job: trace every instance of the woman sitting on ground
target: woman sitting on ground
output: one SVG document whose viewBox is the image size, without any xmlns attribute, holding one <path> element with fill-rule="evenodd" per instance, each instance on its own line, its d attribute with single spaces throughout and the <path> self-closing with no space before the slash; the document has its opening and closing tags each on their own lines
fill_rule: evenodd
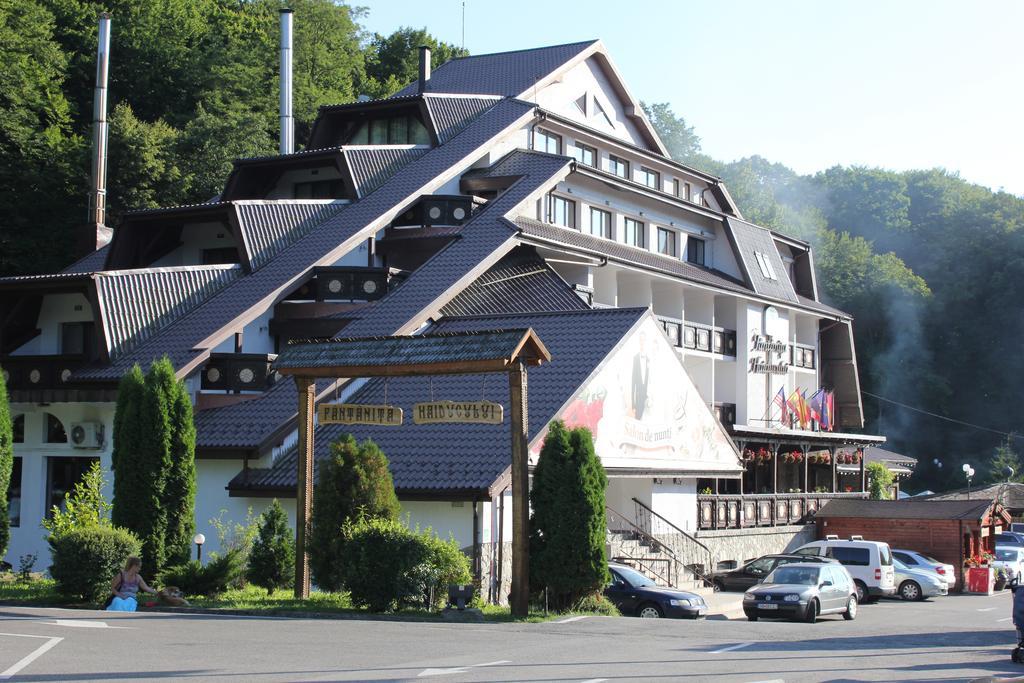
<svg viewBox="0 0 1024 683">
<path fill-rule="evenodd" d="M 127 559 L 124 570 L 120 571 L 113 579 L 111 583 L 111 590 L 113 597 L 106 611 L 119 611 L 134 612 L 137 608 L 137 594 L 140 589 L 147 593 L 154 594 L 158 592 L 148 586 L 139 574 L 141 567 L 141 562 L 140 558 L 133 556 Z"/>
</svg>

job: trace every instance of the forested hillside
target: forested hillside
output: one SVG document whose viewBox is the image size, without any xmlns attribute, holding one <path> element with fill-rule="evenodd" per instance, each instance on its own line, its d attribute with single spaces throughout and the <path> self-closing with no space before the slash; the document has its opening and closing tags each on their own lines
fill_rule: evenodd
<svg viewBox="0 0 1024 683">
<path fill-rule="evenodd" d="M 813 243 L 822 296 L 853 315 L 862 386 L 864 403 L 869 430 L 890 437 L 886 448 L 917 457 L 920 465 L 909 489 L 965 487 L 961 464 L 970 461 L 983 479 L 997 480 L 1001 466 L 1010 463 L 1024 482 L 1012 433 L 1021 430 L 1022 405 L 1018 385 L 1024 378 L 1024 356 L 1021 352 L 1024 317 L 1024 199 L 968 183 L 953 173 L 938 169 L 895 172 L 876 168 L 836 167 L 806 177 L 756 156 L 727 164 L 702 154 L 698 135 L 664 103 L 645 107 L 675 159 L 721 176 L 747 219 Z M 941 419 L 918 411 L 934 413 L 966 424 Z M 875 397 L 914 407 L 917 411 Z"/>
<path fill-rule="evenodd" d="M 995 451 L 1021 423 L 1015 384 L 1024 376 L 1024 355 L 1019 352 L 1024 314 L 1019 285 L 1024 275 L 1024 199 L 972 185 L 943 170 L 895 172 L 869 168 L 833 168 L 808 177 L 758 157 L 723 164 L 702 154 L 697 134 L 665 104 L 653 104 L 647 110 L 676 159 L 722 176 L 748 219 L 813 243 L 821 288 L 828 301 L 854 314 L 863 390 L 868 393 L 994 431 L 958 424 L 865 396 L 868 429 L 890 436 L 889 448 L 918 457 L 921 464 L 912 487 L 945 488 L 963 485 L 960 462 L 968 461 L 985 474 Z M 0 275 L 57 271 L 74 260 L 74 232 L 85 220 L 96 40 L 96 15 L 102 8 L 113 14 L 110 89 L 109 223 L 115 226 L 124 210 L 207 201 L 219 192 L 235 157 L 274 153 L 277 148 L 277 53 L 279 0 L 0 0 Z M 435 67 L 461 52 L 421 31 L 402 28 L 387 36 L 369 34 L 361 28 L 362 11 L 326 0 L 293 0 L 286 4 L 295 10 L 294 95 L 298 147 L 303 146 L 318 105 L 387 95 L 416 77 L 416 45 L 432 44 Z"/>
</svg>

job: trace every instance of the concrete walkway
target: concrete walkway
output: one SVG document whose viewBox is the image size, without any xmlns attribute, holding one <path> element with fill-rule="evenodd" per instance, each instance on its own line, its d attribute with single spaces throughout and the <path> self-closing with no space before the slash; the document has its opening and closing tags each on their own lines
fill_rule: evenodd
<svg viewBox="0 0 1024 683">
<path fill-rule="evenodd" d="M 745 617 L 742 608 L 742 604 L 743 592 L 707 592 L 701 593 L 709 608 L 707 618 L 712 619 L 740 619 Z"/>
</svg>

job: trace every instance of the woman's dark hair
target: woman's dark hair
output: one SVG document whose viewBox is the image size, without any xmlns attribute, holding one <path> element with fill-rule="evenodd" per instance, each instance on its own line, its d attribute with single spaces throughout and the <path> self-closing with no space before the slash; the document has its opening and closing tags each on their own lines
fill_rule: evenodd
<svg viewBox="0 0 1024 683">
<path fill-rule="evenodd" d="M 131 556 L 127 558 L 125 566 L 123 571 L 128 571 L 135 567 L 141 567 L 141 559 L 136 556 Z"/>
</svg>

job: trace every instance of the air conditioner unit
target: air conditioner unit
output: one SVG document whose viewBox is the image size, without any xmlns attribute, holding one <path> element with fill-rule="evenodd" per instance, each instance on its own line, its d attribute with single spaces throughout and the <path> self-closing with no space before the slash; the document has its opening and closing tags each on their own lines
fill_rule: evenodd
<svg viewBox="0 0 1024 683">
<path fill-rule="evenodd" d="M 97 422 L 72 423 L 69 435 L 73 448 L 92 449 L 98 449 L 103 447 L 104 443 L 104 424 Z"/>
</svg>

